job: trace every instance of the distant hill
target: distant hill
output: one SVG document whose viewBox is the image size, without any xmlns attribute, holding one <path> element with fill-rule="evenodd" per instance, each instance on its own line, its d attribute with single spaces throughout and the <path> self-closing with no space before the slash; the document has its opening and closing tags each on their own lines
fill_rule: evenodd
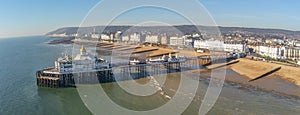
<svg viewBox="0 0 300 115">
<path fill-rule="evenodd" d="M 68 35 L 76 33 L 78 29 L 78 27 L 63 27 L 65 28 L 60 28 L 56 30 L 46 33 L 46 35 L 61 34 L 67 33 L 66 34 Z"/>
<path fill-rule="evenodd" d="M 295 31 L 280 29 L 275 29 L 259 28 L 253 28 L 237 27 L 219 27 L 221 32 L 224 33 L 228 33 L 230 31 L 245 31 L 254 33 L 259 34 L 267 34 L 265 33 L 274 34 L 283 34 L 293 36 L 300 36 L 300 31 Z"/>
<path fill-rule="evenodd" d="M 176 32 L 180 31 L 184 34 L 188 33 L 192 33 L 199 32 L 197 28 L 198 27 L 200 30 L 200 32 L 210 33 L 210 34 L 214 33 L 217 34 L 216 29 L 216 27 L 208 26 L 203 26 L 185 25 L 178 25 L 176 26 L 139 26 L 135 27 L 129 26 L 109 26 L 107 27 L 103 26 L 83 27 L 68 27 L 60 28 L 56 30 L 55 30 L 45 34 L 47 35 L 60 34 L 64 34 L 69 35 L 77 33 L 77 30 L 79 33 L 77 34 L 82 35 L 87 34 L 93 32 L 100 34 L 100 31 L 104 31 L 101 33 L 114 33 L 118 31 L 127 31 L 128 33 L 139 32 L 151 32 L 151 34 L 162 33 L 167 33 L 176 34 Z M 254 28 L 234 27 L 220 27 L 222 26 L 218 27 L 221 33 L 227 33 L 235 31 L 246 32 L 248 32 L 258 34 L 270 34 L 279 35 L 277 34 L 288 36 L 299 37 L 300 35 L 300 31 L 295 31 L 280 29 L 274 29 Z"/>
</svg>

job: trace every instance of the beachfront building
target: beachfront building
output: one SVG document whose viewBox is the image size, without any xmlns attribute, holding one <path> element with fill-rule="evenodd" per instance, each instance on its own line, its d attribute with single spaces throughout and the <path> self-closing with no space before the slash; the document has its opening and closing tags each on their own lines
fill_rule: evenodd
<svg viewBox="0 0 300 115">
<path fill-rule="evenodd" d="M 165 44 L 165 45 L 169 43 L 167 37 L 167 35 L 166 37 L 165 35 L 161 37 L 161 44 Z"/>
<path fill-rule="evenodd" d="M 130 40 L 128 41 L 135 43 L 139 43 L 141 40 L 140 41 L 141 35 L 137 33 L 133 33 L 135 34 L 130 35 Z"/>
<path fill-rule="evenodd" d="M 126 36 L 122 36 L 122 41 L 124 42 L 128 42 L 130 40 L 128 35 L 124 35 Z"/>
<path fill-rule="evenodd" d="M 208 49 L 208 46 L 206 45 L 208 45 L 205 40 L 195 40 L 194 42 L 194 46 L 193 47 L 195 48 Z"/>
<path fill-rule="evenodd" d="M 285 59 L 300 60 L 300 48 L 298 47 L 288 47 L 272 46 L 253 46 L 254 52 L 263 56 L 267 56 L 274 59 Z"/>
<path fill-rule="evenodd" d="M 285 49 L 284 47 L 280 47 L 268 46 L 257 46 L 255 50 L 257 51 L 255 52 L 261 55 L 270 57 L 276 59 L 281 59 L 283 58 L 283 54 Z"/>
<path fill-rule="evenodd" d="M 121 31 L 117 31 L 114 36 L 114 41 L 120 41 L 121 40 L 121 36 L 122 32 Z"/>
<path fill-rule="evenodd" d="M 187 46 L 191 46 L 192 48 L 193 44 L 193 37 L 192 39 L 191 35 L 186 35 L 182 37 L 184 40 L 184 45 Z"/>
<path fill-rule="evenodd" d="M 101 34 L 100 36 L 101 40 L 110 40 L 110 36 L 109 36 L 106 34 Z"/>
<path fill-rule="evenodd" d="M 225 46 L 224 51 L 229 52 L 230 52 L 245 53 L 246 51 L 246 45 L 244 44 L 224 44 L 224 48 Z"/>
<path fill-rule="evenodd" d="M 285 59 L 300 60 L 300 48 L 298 47 L 289 47 L 273 46 L 255 46 L 254 48 L 253 46 L 254 52 L 256 52 L 258 54 L 265 56 L 266 56 L 276 59 Z"/>
<path fill-rule="evenodd" d="M 100 38 L 100 35 L 95 33 L 93 33 L 92 35 L 91 33 L 91 38 L 93 39 L 97 39 L 96 40 Z"/>
<path fill-rule="evenodd" d="M 207 49 L 211 49 L 209 50 L 216 49 L 223 49 L 224 51 L 224 46 L 225 48 L 224 43 L 225 42 L 219 41 L 217 41 L 213 40 L 215 41 L 207 40 L 195 40 L 194 43 L 194 48 Z"/>
<path fill-rule="evenodd" d="M 170 45 L 175 46 L 183 46 L 184 44 L 184 39 L 181 37 L 170 37 Z"/>
<path fill-rule="evenodd" d="M 201 40 L 195 40 L 194 43 L 194 48 L 203 49 L 205 49 L 213 51 L 218 51 L 216 50 L 220 51 L 224 51 L 224 43 L 221 41 L 217 41 Z"/>
<path fill-rule="evenodd" d="M 201 40 L 195 40 L 194 43 L 194 48 L 203 49 L 207 49 L 211 50 L 216 49 L 227 52 L 244 53 L 246 52 L 246 45 L 244 44 L 229 44 L 225 43 L 222 41 L 217 41 Z"/>
<path fill-rule="evenodd" d="M 159 41 L 158 36 L 156 35 L 147 35 L 145 39 L 145 42 L 154 43 L 158 43 Z"/>
<path fill-rule="evenodd" d="M 298 47 L 286 47 L 284 51 L 284 53 L 283 57 L 286 59 L 300 60 L 300 48 Z"/>
</svg>

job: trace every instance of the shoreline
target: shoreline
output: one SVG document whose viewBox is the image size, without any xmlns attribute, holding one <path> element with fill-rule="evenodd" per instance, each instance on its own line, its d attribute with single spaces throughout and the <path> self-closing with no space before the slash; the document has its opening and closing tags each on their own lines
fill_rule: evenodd
<svg viewBox="0 0 300 115">
<path fill-rule="evenodd" d="M 300 87 L 293 84 L 285 81 L 286 80 L 275 78 L 270 78 L 266 80 L 260 81 L 262 82 L 254 83 L 248 82 L 249 79 L 247 77 L 240 74 L 236 72 L 229 68 L 224 68 L 226 72 L 226 74 L 224 82 L 223 87 L 225 87 L 229 85 L 241 90 L 252 91 L 257 91 L 264 92 L 276 95 L 277 96 L 288 98 L 300 99 Z M 200 78 L 208 84 L 209 84 L 210 78 L 211 78 L 210 74 L 211 70 L 199 70 L 195 72 L 200 72 Z M 274 85 L 279 83 L 282 84 L 284 88 L 282 89 L 287 89 L 286 91 L 278 89 L 275 87 L 271 87 Z M 214 70 L 217 72 L 224 71 L 220 69 L 216 69 L 218 70 Z M 295 89 L 291 90 L 291 86 L 292 87 L 294 86 Z M 258 85 L 262 83 L 265 83 L 265 85 Z"/>
<path fill-rule="evenodd" d="M 284 80 L 288 82 L 296 85 L 300 87 L 300 71 L 299 73 L 300 69 L 299 67 L 295 67 L 284 65 L 266 62 L 258 61 L 256 61 L 244 58 L 241 58 L 237 60 L 241 61 L 239 63 L 228 66 L 228 68 L 229 68 L 238 73 L 250 79 L 254 79 L 254 78 L 263 74 L 270 71 L 275 68 L 281 67 L 282 68 L 277 71 L 273 72 L 269 75 L 268 75 L 261 79 L 270 78 L 279 78 Z"/>
<path fill-rule="evenodd" d="M 256 61 L 244 58 L 238 58 L 239 62 L 234 64 L 232 64 L 222 68 L 226 68 L 228 70 L 225 78 L 225 82 L 229 84 L 237 85 L 242 86 L 238 89 L 248 89 L 261 91 L 268 92 L 274 94 L 286 97 L 295 97 L 299 99 L 300 99 L 300 73 L 295 73 L 300 70 L 300 68 L 277 64 L 273 63 L 269 63 L 260 61 Z M 111 47 L 115 47 L 120 50 L 121 50 L 125 49 L 121 47 L 119 48 L 114 45 L 118 45 L 119 44 L 107 43 L 102 43 L 100 44 L 104 44 L 104 48 L 102 45 L 103 52 L 102 50 L 97 51 L 100 53 L 100 51 L 103 53 L 106 52 L 108 55 L 111 49 Z M 277 67 L 282 67 L 280 70 L 273 73 L 255 81 L 249 82 L 248 81 L 269 71 Z M 202 69 L 200 70 L 194 70 L 190 72 L 201 72 L 200 78 L 210 78 L 209 71 L 207 71 Z M 193 52 L 183 51 L 179 53 L 187 54 L 191 54 L 195 55 Z M 130 50 L 134 50 L 132 49 L 127 49 L 127 51 Z M 75 43 L 77 41 L 71 40 Z M 221 69 L 220 67 L 219 69 L 218 67 L 217 71 Z M 63 41 L 62 44 L 66 44 Z M 204 76 L 202 75 L 203 73 L 202 72 L 204 72 Z M 110 46 L 108 47 L 106 49 L 106 46 Z M 100 46 L 95 46 L 98 47 L 102 47 Z M 196 55 L 200 55 L 201 54 L 196 54 Z M 82 42 L 86 42 L 88 41 L 84 41 Z M 213 66 L 215 65 L 210 65 Z"/>
</svg>

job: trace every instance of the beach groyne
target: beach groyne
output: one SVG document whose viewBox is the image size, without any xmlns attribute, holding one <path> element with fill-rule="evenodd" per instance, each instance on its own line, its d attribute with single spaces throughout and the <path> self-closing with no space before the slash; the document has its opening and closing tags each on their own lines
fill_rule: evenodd
<svg viewBox="0 0 300 115">
<path fill-rule="evenodd" d="M 249 80 L 248 82 L 250 82 L 260 79 L 269 75 L 281 69 L 281 67 L 276 67 L 278 68 L 275 68 L 259 76 L 254 78 L 254 79 Z"/>
</svg>

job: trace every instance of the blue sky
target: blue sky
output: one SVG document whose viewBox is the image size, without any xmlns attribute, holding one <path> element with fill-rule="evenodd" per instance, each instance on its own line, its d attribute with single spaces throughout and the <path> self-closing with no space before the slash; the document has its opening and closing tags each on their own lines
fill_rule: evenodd
<svg viewBox="0 0 300 115">
<path fill-rule="evenodd" d="M 26 36 L 31 35 L 41 35 L 45 33 L 61 27 L 78 26 L 87 14 L 87 12 L 100 0 L 2 0 L 0 3 L 0 37 Z M 217 24 L 221 26 L 257 27 L 266 28 L 276 28 L 294 30 L 300 30 L 300 0 L 223 0 L 199 0 L 210 13 Z M 141 15 L 145 14 L 145 16 L 134 16 L 124 17 L 120 24 L 130 24 L 130 20 L 139 20 L 139 18 L 151 18 L 151 14 L 161 18 L 155 18 L 159 20 L 166 17 L 173 17 L 165 13 L 157 13 L 145 10 L 141 10 L 134 13 Z M 183 24 L 182 20 L 176 18 L 172 18 L 172 24 Z M 118 7 L 116 1 L 116 5 L 106 6 L 110 8 Z M 180 6 L 182 4 L 169 2 L 171 4 Z M 101 18 L 95 25 L 101 25 Z M 102 15 L 103 19 L 104 18 L 109 16 Z M 192 13 L 197 13 L 197 11 L 193 11 Z"/>
</svg>

